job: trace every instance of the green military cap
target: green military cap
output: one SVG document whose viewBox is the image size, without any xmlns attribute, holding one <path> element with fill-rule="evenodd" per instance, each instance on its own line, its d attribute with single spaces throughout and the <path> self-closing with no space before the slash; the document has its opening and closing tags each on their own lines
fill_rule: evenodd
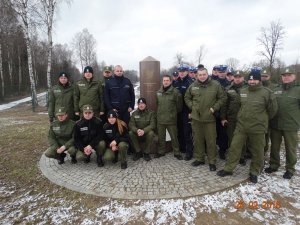
<svg viewBox="0 0 300 225">
<path fill-rule="evenodd" d="M 93 107 L 91 105 L 87 104 L 88 105 L 84 105 L 83 108 L 83 112 L 93 112 Z"/>
<path fill-rule="evenodd" d="M 235 71 L 236 72 L 232 75 L 235 76 L 240 76 L 244 77 L 245 75 L 243 71 L 242 70 L 239 70 Z"/>
<path fill-rule="evenodd" d="M 266 69 L 264 69 L 263 71 L 262 69 L 261 76 L 267 76 L 265 75 L 270 76 L 270 74 L 268 70 Z"/>
<path fill-rule="evenodd" d="M 57 116 L 64 115 L 67 113 L 65 107 L 59 107 L 57 110 L 55 115 Z"/>
<path fill-rule="evenodd" d="M 289 68 L 288 68 L 284 69 L 284 70 L 281 74 L 281 75 L 288 74 L 295 74 L 295 71 Z"/>
<path fill-rule="evenodd" d="M 108 72 L 112 72 L 112 70 L 111 66 L 105 66 L 104 69 L 105 73 L 107 70 Z"/>
</svg>

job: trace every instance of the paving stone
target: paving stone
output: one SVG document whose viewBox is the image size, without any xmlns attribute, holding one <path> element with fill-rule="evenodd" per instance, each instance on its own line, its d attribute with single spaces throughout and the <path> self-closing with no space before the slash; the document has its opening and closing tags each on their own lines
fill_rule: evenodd
<svg viewBox="0 0 300 225">
<path fill-rule="evenodd" d="M 237 166 L 233 176 L 221 178 L 216 176 L 216 172 L 209 171 L 208 164 L 194 168 L 196 167 L 191 166 L 191 162 L 178 161 L 171 152 L 165 156 L 158 159 L 153 159 L 148 162 L 142 160 L 132 161 L 132 157 L 128 157 L 128 168 L 125 170 L 121 170 L 120 163 L 114 164 L 105 161 L 105 166 L 101 168 L 97 167 L 95 156 L 92 155 L 90 164 L 86 164 L 82 162 L 75 164 L 70 164 L 70 159 L 68 156 L 63 165 L 59 165 L 55 159 L 46 158 L 43 153 L 39 163 L 39 166 L 43 174 L 51 181 L 72 190 L 104 197 L 127 199 L 149 199 L 172 198 L 178 198 L 196 196 L 222 190 L 240 183 L 248 178 L 250 161 L 247 161 L 247 166 Z M 225 161 L 220 160 L 216 163 L 218 170 L 224 167 Z"/>
</svg>

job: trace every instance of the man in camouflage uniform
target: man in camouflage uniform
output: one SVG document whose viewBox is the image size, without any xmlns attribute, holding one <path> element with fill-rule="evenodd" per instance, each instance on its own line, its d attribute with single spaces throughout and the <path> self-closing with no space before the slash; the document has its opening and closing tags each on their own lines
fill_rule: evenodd
<svg viewBox="0 0 300 225">
<path fill-rule="evenodd" d="M 67 113 L 68 117 L 68 119 L 75 120 L 74 106 L 73 95 L 74 89 L 73 85 L 69 82 L 69 76 L 66 72 L 61 72 L 58 77 L 58 84 L 52 87 L 51 91 L 49 93 L 49 98 L 48 113 L 50 122 L 54 122 L 53 121 L 55 117 L 55 113 L 60 107 L 64 107 Z"/>
<path fill-rule="evenodd" d="M 233 80 L 232 84 L 225 89 L 225 90 L 227 94 L 227 101 L 221 109 L 220 111 L 221 123 L 223 127 L 226 127 L 228 138 L 228 145 L 229 147 L 232 141 L 233 135 L 236 125 L 238 112 L 240 108 L 240 90 L 245 87 L 244 74 L 242 71 L 239 70 L 233 73 Z M 244 146 L 242 155 L 240 160 L 240 164 L 245 165 L 246 165 L 246 162 L 244 157 L 246 148 Z"/>
<path fill-rule="evenodd" d="M 158 153 L 153 157 L 158 158 L 165 155 L 166 133 L 167 129 L 169 133 L 171 138 L 171 143 L 174 155 L 178 160 L 182 160 L 183 158 L 181 154 L 179 149 L 179 145 L 177 135 L 177 115 L 182 109 L 182 96 L 178 90 L 172 86 L 172 78 L 168 75 L 164 75 L 162 79 L 162 86 L 157 92 L 157 125 L 159 145 Z"/>
<path fill-rule="evenodd" d="M 80 114 L 81 111 L 82 113 L 83 106 L 88 104 L 92 106 L 94 114 L 94 116 L 99 117 L 104 114 L 104 108 L 103 93 L 102 82 L 94 80 L 93 73 L 93 68 L 89 66 L 84 67 L 84 76 L 81 80 L 76 83 L 74 90 L 74 107 L 75 113 L 78 117 Z"/>
<path fill-rule="evenodd" d="M 271 82 L 270 77 L 271 79 L 271 76 L 269 72 L 266 69 L 262 71 L 261 78 L 262 84 L 263 86 L 268 88 L 272 90 L 278 85 L 276 84 Z M 268 131 L 265 136 L 266 142 L 266 144 L 264 148 L 264 153 L 266 154 L 269 148 L 269 141 L 270 133 L 270 129 L 269 127 Z"/>
<path fill-rule="evenodd" d="M 112 68 L 111 66 L 105 66 L 103 72 L 103 78 L 102 82 L 103 86 L 103 89 L 104 91 L 105 83 L 111 79 L 113 77 Z"/>
<path fill-rule="evenodd" d="M 198 71 L 196 76 L 197 80 L 191 84 L 186 92 L 184 99 L 186 104 L 191 111 L 192 124 L 192 128 L 194 140 L 194 156 L 195 160 L 192 164 L 192 166 L 197 166 L 205 164 L 205 149 L 206 149 L 208 158 L 209 166 L 210 171 L 216 171 L 216 156 L 217 152 L 216 147 L 216 122 L 215 118 L 214 113 L 219 110 L 226 100 L 226 96 L 221 86 L 217 81 L 213 80 L 208 75 L 207 69 L 201 67 Z"/>
<path fill-rule="evenodd" d="M 148 110 L 146 107 L 146 99 L 144 98 L 139 98 L 137 102 L 138 104 L 138 109 L 132 113 L 129 124 L 129 136 L 131 140 L 134 150 L 135 148 L 135 153 L 133 159 L 135 161 L 142 157 L 147 161 L 151 160 L 150 154 L 149 156 L 151 144 L 155 135 L 156 121 L 155 114 L 152 110 Z M 145 142 L 145 146 L 144 150 L 140 147 L 140 142 Z"/>
<path fill-rule="evenodd" d="M 62 107 L 58 107 L 56 113 L 57 120 L 56 120 L 52 123 L 51 123 L 48 135 L 48 138 L 50 146 L 45 153 L 46 157 L 58 159 L 58 164 L 62 164 L 64 163 L 64 159 L 66 156 L 66 152 L 70 153 L 72 163 L 76 163 L 77 161 L 75 155 L 76 157 L 76 150 L 74 146 L 74 141 L 73 137 L 74 133 L 74 128 L 75 122 L 71 120 L 68 119 L 68 116 L 66 110 Z"/>
<path fill-rule="evenodd" d="M 228 147 L 228 138 L 226 128 L 222 126 L 221 122 L 220 113 L 218 112 L 215 113 L 216 119 L 216 125 L 217 135 L 217 139 L 216 141 L 219 148 L 219 155 L 220 159 L 224 159 L 225 161 L 225 157 Z M 220 83 L 223 88 L 223 90 L 231 84 L 232 83 L 228 80 L 227 79 L 227 75 L 229 71 L 229 67 L 226 65 L 219 65 L 219 67 L 217 69 L 218 73 L 218 77 L 217 81 Z"/>
<path fill-rule="evenodd" d="M 253 68 L 249 74 L 248 83 L 249 86 L 240 90 L 240 95 L 241 107 L 238 113 L 237 123 L 225 166 L 223 170 L 218 171 L 217 175 L 222 177 L 232 175 L 234 170 L 240 159 L 243 147 L 247 139 L 247 146 L 252 154 L 250 169 L 250 181 L 257 184 L 257 177 L 260 173 L 262 169 L 264 161 L 265 134 L 267 131 L 269 118 L 273 118 L 277 110 L 277 104 L 276 99 L 272 91 L 262 86 L 260 70 Z"/>
<path fill-rule="evenodd" d="M 300 126 L 300 85 L 296 83 L 296 76 L 295 72 L 289 69 L 287 69 L 281 74 L 282 84 L 274 89 L 274 93 L 276 97 L 278 104 L 278 111 L 275 117 L 271 121 L 270 128 L 271 126 L 271 145 L 270 162 L 270 166 L 264 170 L 267 173 L 271 173 L 277 171 L 280 166 L 280 149 L 282 140 L 282 136 L 285 144 L 286 158 L 286 165 L 285 167 L 286 171 L 282 177 L 286 179 L 291 179 L 295 171 L 295 167 L 297 160 L 297 153 L 298 133 Z"/>
</svg>

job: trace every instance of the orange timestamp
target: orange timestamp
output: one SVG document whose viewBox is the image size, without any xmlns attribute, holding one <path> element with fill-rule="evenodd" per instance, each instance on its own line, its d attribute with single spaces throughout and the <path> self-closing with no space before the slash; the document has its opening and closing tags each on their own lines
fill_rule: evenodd
<svg viewBox="0 0 300 225">
<path fill-rule="evenodd" d="M 256 200 L 250 201 L 247 203 L 246 203 L 242 200 L 237 200 L 239 201 L 235 202 L 234 207 L 237 209 L 261 209 L 259 208 L 266 209 L 279 209 L 285 206 L 286 206 L 286 202 L 282 202 L 279 200 L 264 200 L 261 202 L 260 202 Z"/>
</svg>

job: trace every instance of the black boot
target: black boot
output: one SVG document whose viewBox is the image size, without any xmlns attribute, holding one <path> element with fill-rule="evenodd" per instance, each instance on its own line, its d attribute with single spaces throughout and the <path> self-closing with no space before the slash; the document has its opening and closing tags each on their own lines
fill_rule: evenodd
<svg viewBox="0 0 300 225">
<path fill-rule="evenodd" d="M 145 161 L 150 161 L 151 159 L 150 155 L 146 153 L 145 154 L 144 152 L 143 157 Z"/>
<path fill-rule="evenodd" d="M 84 163 L 89 163 L 90 161 L 90 155 L 89 155 L 85 158 Z"/>
<path fill-rule="evenodd" d="M 64 159 L 66 156 L 66 154 L 65 153 L 61 153 L 60 155 L 59 153 L 58 160 L 58 164 L 60 164 L 60 165 L 64 163 Z"/>
<path fill-rule="evenodd" d="M 121 169 L 126 169 L 127 167 L 127 161 L 123 161 L 125 162 L 121 162 Z"/>
<path fill-rule="evenodd" d="M 134 152 L 133 161 L 136 161 L 143 157 L 143 156 L 142 152 L 136 152 L 135 154 Z"/>
<path fill-rule="evenodd" d="M 116 151 L 114 152 L 115 156 L 114 159 L 112 161 L 113 165 L 114 164 L 118 162 L 118 151 Z"/>
<path fill-rule="evenodd" d="M 103 167 L 104 165 L 104 163 L 102 159 L 102 156 L 97 156 L 97 161 L 98 167 Z"/>
<path fill-rule="evenodd" d="M 71 162 L 72 164 L 76 164 L 77 162 L 76 156 L 71 156 Z"/>
</svg>

